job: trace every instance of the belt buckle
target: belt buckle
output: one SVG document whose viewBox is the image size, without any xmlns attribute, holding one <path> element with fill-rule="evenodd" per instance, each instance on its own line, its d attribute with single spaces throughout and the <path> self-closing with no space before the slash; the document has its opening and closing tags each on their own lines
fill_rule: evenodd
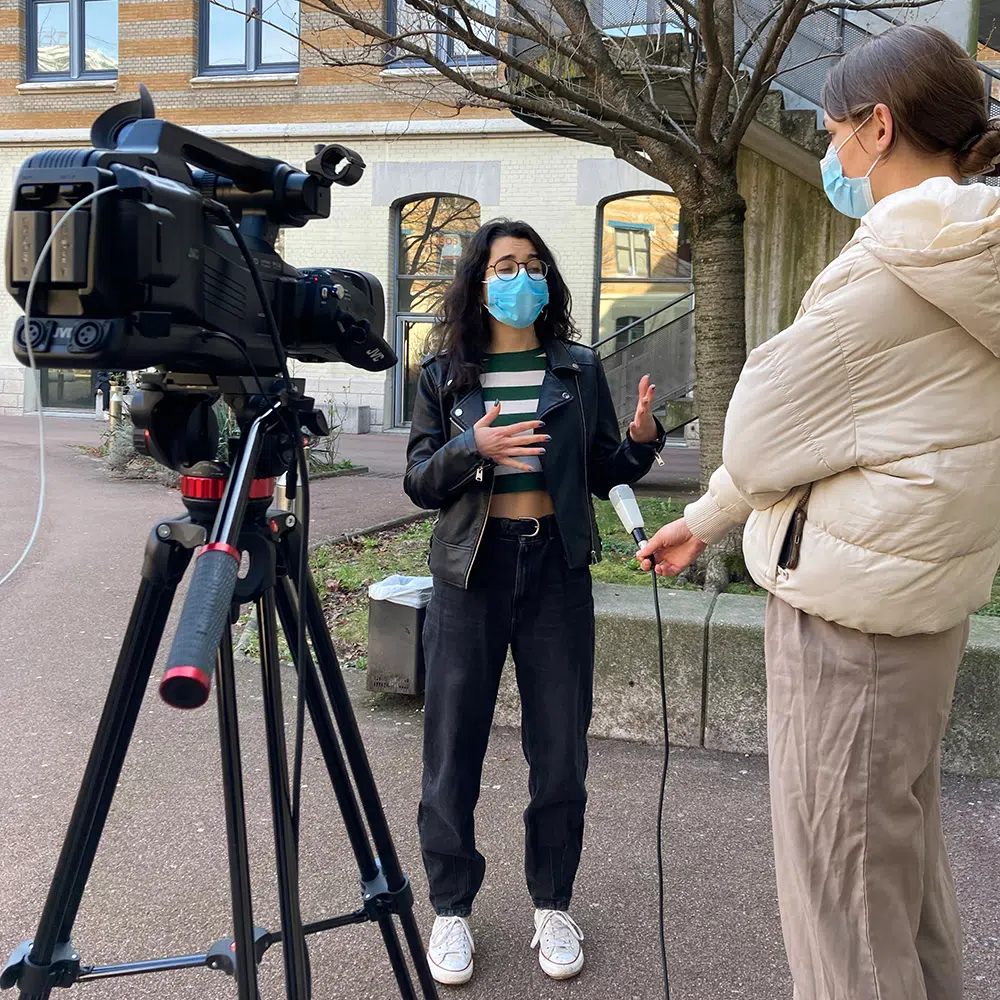
<svg viewBox="0 0 1000 1000">
<path fill-rule="evenodd" d="M 523 518 L 518 519 L 525 522 L 530 521 L 534 522 L 534 531 L 530 534 L 520 536 L 526 538 L 533 538 L 539 535 L 540 531 L 540 519 L 533 517 L 523 517 Z"/>
</svg>

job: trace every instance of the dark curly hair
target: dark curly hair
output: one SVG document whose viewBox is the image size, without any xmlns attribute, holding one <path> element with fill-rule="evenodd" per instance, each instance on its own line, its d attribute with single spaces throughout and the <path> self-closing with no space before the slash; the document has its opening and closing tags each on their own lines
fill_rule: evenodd
<svg viewBox="0 0 1000 1000">
<path fill-rule="evenodd" d="M 577 331 L 571 317 L 571 295 L 550 250 L 532 227 L 525 222 L 497 219 L 484 224 L 474 235 L 465 248 L 458 264 L 455 276 L 444 298 L 442 316 L 433 329 L 429 343 L 431 351 L 447 360 L 454 391 L 467 390 L 475 386 L 484 370 L 484 358 L 489 349 L 491 338 L 489 316 L 482 299 L 482 290 L 493 242 L 498 238 L 509 237 L 527 240 L 533 245 L 539 258 L 549 266 L 546 279 L 549 292 L 549 303 L 535 323 L 535 331 L 543 347 L 553 340 L 570 341 Z"/>
</svg>

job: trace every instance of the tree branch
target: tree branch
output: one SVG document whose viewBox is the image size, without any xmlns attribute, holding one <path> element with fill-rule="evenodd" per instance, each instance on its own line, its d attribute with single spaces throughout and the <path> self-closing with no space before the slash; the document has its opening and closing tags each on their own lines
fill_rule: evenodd
<svg viewBox="0 0 1000 1000">
<path fill-rule="evenodd" d="M 527 74 L 553 92 L 564 91 L 566 102 L 584 110 L 575 110 L 552 101 L 521 94 L 514 95 L 497 87 L 488 86 L 443 60 L 428 48 L 395 36 L 379 25 L 373 23 L 342 7 L 337 0 L 321 0 L 325 7 L 352 28 L 408 52 L 439 72 L 446 79 L 457 84 L 468 92 L 490 102 L 489 107 L 503 106 L 549 121 L 554 120 L 580 127 L 614 150 L 619 157 L 648 172 L 643 158 L 626 144 L 624 138 L 607 125 L 608 120 L 632 130 L 637 126 L 644 132 L 643 138 L 652 143 L 660 142 L 667 147 L 680 147 L 681 138 L 657 128 L 652 135 L 647 125 L 632 121 L 595 101 L 589 101 L 597 115 L 587 113 L 587 98 L 565 87 L 559 81 L 533 70 Z M 452 18 L 452 25 L 448 33 L 465 41 L 478 51 L 494 54 L 498 59 L 520 71 L 521 61 L 493 46 L 482 45 L 483 39 L 468 39 Z M 411 0 L 411 5 L 421 9 L 422 0 Z M 433 5 L 423 4 L 423 10 Z"/>
<path fill-rule="evenodd" d="M 707 149 L 714 144 L 712 127 L 715 116 L 715 103 L 724 72 L 724 61 L 715 16 L 714 0 L 703 0 L 699 8 L 699 21 L 701 41 L 706 54 L 707 70 L 699 98 L 699 103 L 696 114 L 695 137 L 700 148 Z"/>
<path fill-rule="evenodd" d="M 859 4 L 837 0 L 837 2 L 828 2 L 811 7 L 807 12 L 807 17 L 814 13 L 826 10 L 842 10 L 850 12 L 865 13 L 876 12 L 889 9 L 897 9 L 918 8 L 939 3 L 942 0 L 881 0 L 868 4 Z M 891 19 L 887 19 L 898 25 L 902 23 Z"/>
<path fill-rule="evenodd" d="M 725 144 L 726 156 L 734 156 L 749 125 L 767 94 L 767 88 L 764 84 L 765 79 L 773 77 L 788 45 L 806 13 L 810 0 L 784 0 L 782 8 L 768 34 L 749 80 L 745 94 L 737 108 Z"/>
</svg>

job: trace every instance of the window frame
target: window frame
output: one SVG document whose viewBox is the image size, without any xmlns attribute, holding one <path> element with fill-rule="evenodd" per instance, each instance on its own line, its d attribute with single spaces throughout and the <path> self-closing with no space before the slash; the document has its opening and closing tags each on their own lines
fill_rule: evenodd
<svg viewBox="0 0 1000 1000">
<path fill-rule="evenodd" d="M 25 82 L 44 82 L 117 80 L 120 70 L 86 70 L 85 65 L 85 14 L 86 0 L 56 0 L 67 4 L 69 15 L 69 46 L 70 66 L 67 72 L 43 72 L 37 69 L 38 45 L 38 8 L 43 5 L 43 0 L 26 0 Z M 120 32 L 120 2 L 116 29 Z"/>
<path fill-rule="evenodd" d="M 437 35 L 435 41 L 435 57 L 451 66 L 484 67 L 495 66 L 497 61 L 494 57 L 478 52 L 473 52 L 457 58 L 454 53 L 455 39 L 447 36 Z M 386 50 L 386 69 L 399 68 L 408 69 L 431 66 L 423 58 L 409 54 L 398 54 L 392 45 L 387 45 Z M 397 7 L 406 0 L 385 0 L 385 10 L 386 30 L 391 35 L 396 35 L 398 22 Z M 494 0 L 493 16 L 499 16 L 499 0 Z"/>
<path fill-rule="evenodd" d="M 617 274 L 612 278 L 653 280 L 651 274 L 651 243 L 650 234 L 656 230 L 652 224 L 638 224 L 621 222 L 617 220 L 606 220 L 604 224 L 614 232 L 615 248 L 615 263 Z M 622 271 L 618 255 L 621 251 L 628 254 L 629 266 L 627 271 Z M 639 271 L 638 264 L 638 257 L 645 254 L 645 273 Z M 626 246 L 619 246 L 619 236 L 626 236 Z M 608 277 L 602 276 L 602 281 L 608 281 Z M 637 237 L 641 237 L 641 246 L 637 241 Z"/>
<path fill-rule="evenodd" d="M 244 61 L 242 65 L 212 66 L 210 62 L 210 22 L 211 0 L 199 0 L 198 27 L 198 72 L 201 77 L 220 76 L 260 76 L 299 73 L 301 64 L 301 47 L 297 59 L 292 62 L 265 64 L 261 62 L 262 24 L 259 18 L 248 18 L 245 25 L 244 46 Z M 244 0 L 247 13 L 256 7 L 253 0 Z M 302 8 L 299 4 L 299 29 L 301 33 Z M 236 0 L 232 0 L 231 6 L 236 7 Z"/>
<path fill-rule="evenodd" d="M 652 278 L 652 240 L 648 237 L 656 228 L 652 225 L 614 220 L 610 211 L 616 202 L 623 201 L 631 198 L 661 196 L 673 198 L 679 202 L 678 196 L 670 190 L 635 189 L 620 192 L 603 198 L 596 206 L 595 223 L 594 271 L 592 293 L 591 344 L 600 341 L 602 286 L 607 285 L 643 282 L 650 284 L 686 286 L 693 289 L 693 277 L 681 278 Z M 633 230 L 644 230 L 647 234 L 650 277 L 608 275 L 603 274 L 604 233 L 613 221 L 618 223 L 616 229 Z M 681 233 L 677 231 L 678 247 Z M 617 251 L 615 264 L 617 268 Z"/>
<path fill-rule="evenodd" d="M 479 226 L 482 222 L 483 205 L 477 199 L 467 195 L 439 190 L 432 190 L 409 195 L 394 201 L 390 215 L 390 223 L 392 227 L 392 302 L 391 317 L 392 343 L 403 362 L 394 369 L 392 393 L 392 422 L 394 427 L 410 427 L 410 421 L 404 419 L 405 408 L 404 401 L 406 375 L 405 344 L 400 341 L 401 322 L 433 322 L 438 318 L 430 313 L 416 311 L 411 308 L 400 309 L 400 292 L 401 282 L 419 279 L 451 284 L 455 277 L 455 273 L 411 274 L 402 272 L 401 266 L 404 258 L 403 238 L 413 233 L 412 229 L 404 229 L 403 214 L 406 208 L 415 203 L 436 198 L 459 198 L 477 206 L 479 213 Z M 465 234 L 465 230 L 442 230 L 442 233 Z M 440 256 L 436 263 L 440 272 Z"/>
</svg>

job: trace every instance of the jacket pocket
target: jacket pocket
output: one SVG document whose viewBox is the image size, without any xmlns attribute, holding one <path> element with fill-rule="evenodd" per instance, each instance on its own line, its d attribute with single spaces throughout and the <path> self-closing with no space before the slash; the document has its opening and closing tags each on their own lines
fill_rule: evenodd
<svg viewBox="0 0 1000 1000">
<path fill-rule="evenodd" d="M 812 491 L 812 484 L 795 491 L 789 504 L 790 512 L 783 512 L 783 523 L 779 536 L 781 541 L 775 566 L 775 575 L 776 579 L 787 575 L 798 567 L 801 556 L 801 548 L 804 536 L 809 499 Z"/>
</svg>

